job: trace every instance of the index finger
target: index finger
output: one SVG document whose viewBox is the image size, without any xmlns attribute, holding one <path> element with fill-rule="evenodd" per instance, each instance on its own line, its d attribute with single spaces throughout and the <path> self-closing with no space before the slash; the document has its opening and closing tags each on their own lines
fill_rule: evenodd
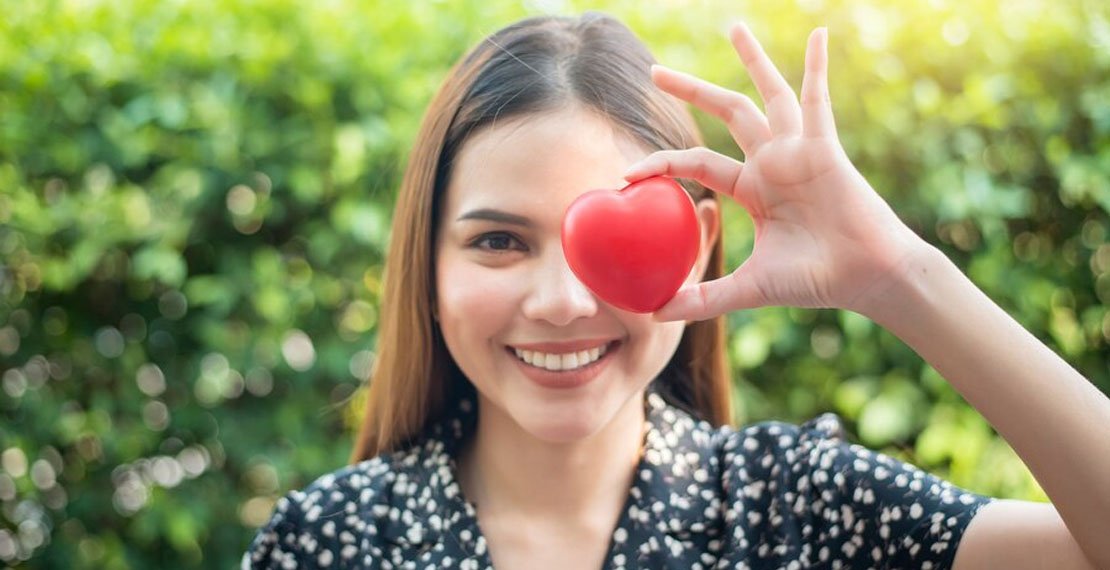
<svg viewBox="0 0 1110 570">
<path fill-rule="evenodd" d="M 691 75 L 680 72 L 655 64 L 652 68 L 652 77 L 658 87 L 671 94 L 692 104 L 697 107 L 718 117 L 724 121 L 733 138 L 741 148 L 746 156 L 750 156 L 764 143 L 771 139 L 771 133 L 767 119 L 751 99 L 745 95 L 731 91 Z"/>
</svg>

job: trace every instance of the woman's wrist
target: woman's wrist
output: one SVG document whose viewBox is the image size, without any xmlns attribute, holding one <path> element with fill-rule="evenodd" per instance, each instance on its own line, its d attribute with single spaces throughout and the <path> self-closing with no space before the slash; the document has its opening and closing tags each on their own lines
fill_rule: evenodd
<svg viewBox="0 0 1110 570">
<path fill-rule="evenodd" d="M 858 296 L 848 309 L 857 312 L 896 334 L 906 326 L 920 307 L 934 300 L 939 280 L 952 278 L 954 274 L 963 276 L 957 267 L 935 246 L 918 237 L 909 242 L 904 253 L 889 271 L 889 279 Z"/>
</svg>

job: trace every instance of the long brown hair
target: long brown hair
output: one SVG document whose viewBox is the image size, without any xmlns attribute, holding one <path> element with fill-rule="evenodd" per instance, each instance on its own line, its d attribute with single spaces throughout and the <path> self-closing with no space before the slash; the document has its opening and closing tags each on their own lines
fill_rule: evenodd
<svg viewBox="0 0 1110 570">
<path fill-rule="evenodd" d="M 416 139 L 398 196 L 385 268 L 376 362 L 369 380 L 366 408 L 351 460 L 352 464 L 398 448 L 419 434 L 425 423 L 440 415 L 446 403 L 474 389 L 454 364 L 433 318 L 435 291 L 433 251 L 440 206 L 454 158 L 467 138 L 496 121 L 551 110 L 574 100 L 607 117 L 619 131 L 649 149 L 686 148 L 702 144 L 700 135 L 685 105 L 654 87 L 649 77 L 653 56 L 628 28 L 608 15 L 588 13 L 578 17 L 539 17 L 522 20 L 487 37 L 457 63 L 430 104 Z M 688 324 L 674 356 L 660 375 L 661 387 L 669 400 L 715 425 L 727 424 L 731 418 L 729 381 L 722 318 Z M 703 279 L 719 278 L 723 271 L 723 249 L 719 237 L 714 245 Z M 715 194 L 690 181 L 682 183 L 695 200 L 715 200 Z"/>
</svg>

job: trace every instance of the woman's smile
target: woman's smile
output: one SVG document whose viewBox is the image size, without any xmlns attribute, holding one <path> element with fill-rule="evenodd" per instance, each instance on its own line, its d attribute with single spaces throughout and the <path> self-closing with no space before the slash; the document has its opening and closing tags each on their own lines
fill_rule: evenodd
<svg viewBox="0 0 1110 570">
<path fill-rule="evenodd" d="M 613 339 L 584 339 L 586 340 L 517 344 L 509 345 L 519 359 L 536 367 L 554 371 L 575 369 L 589 364 L 599 359 L 617 340 Z"/>
<path fill-rule="evenodd" d="M 622 343 L 618 340 L 600 343 L 594 342 L 586 348 L 564 352 L 547 352 L 523 349 L 518 346 L 507 346 L 506 350 L 526 376 L 544 388 L 567 389 L 583 386 L 600 375 L 618 351 Z"/>
<path fill-rule="evenodd" d="M 560 354 L 526 350 L 514 349 L 518 358 L 531 365 L 553 371 L 567 371 L 586 366 L 596 361 L 605 353 L 607 346 L 603 345 L 591 349 Z"/>
</svg>

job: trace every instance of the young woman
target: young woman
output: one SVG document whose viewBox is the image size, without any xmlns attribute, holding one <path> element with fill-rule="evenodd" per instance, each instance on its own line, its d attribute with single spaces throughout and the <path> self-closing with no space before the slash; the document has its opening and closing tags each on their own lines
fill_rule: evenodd
<svg viewBox="0 0 1110 570">
<path fill-rule="evenodd" d="M 428 111 L 401 188 L 386 272 L 377 361 L 352 464 L 284 497 L 243 558 L 243 567 L 490 568 L 1017 568 L 1110 566 L 1110 401 L 981 293 L 948 259 L 905 226 L 851 164 L 838 142 L 827 90 L 826 32 L 820 28 L 810 36 L 800 102 L 745 26 L 734 27 L 730 38 L 765 102 L 766 115 L 749 98 L 659 66 L 628 29 L 604 15 L 519 21 L 484 40 L 453 69 Z M 722 314 L 769 305 L 843 308 L 869 317 L 908 343 L 976 407 L 1019 453 L 1053 501 L 1052 505 L 996 500 L 969 493 L 904 463 L 844 441 L 835 416 L 825 415 L 799 426 L 770 421 L 741 429 L 731 428 Z M 685 179 L 701 224 L 701 252 L 683 290 L 654 316 L 621 311 L 595 297 L 569 270 L 560 242 L 561 215 L 575 198 L 590 189 L 613 188 L 653 174 Z M 738 201 L 756 222 L 756 248 L 745 264 L 724 277 L 716 192 Z M 722 118 L 746 156 L 744 164 L 705 149 L 680 98 Z"/>
</svg>

